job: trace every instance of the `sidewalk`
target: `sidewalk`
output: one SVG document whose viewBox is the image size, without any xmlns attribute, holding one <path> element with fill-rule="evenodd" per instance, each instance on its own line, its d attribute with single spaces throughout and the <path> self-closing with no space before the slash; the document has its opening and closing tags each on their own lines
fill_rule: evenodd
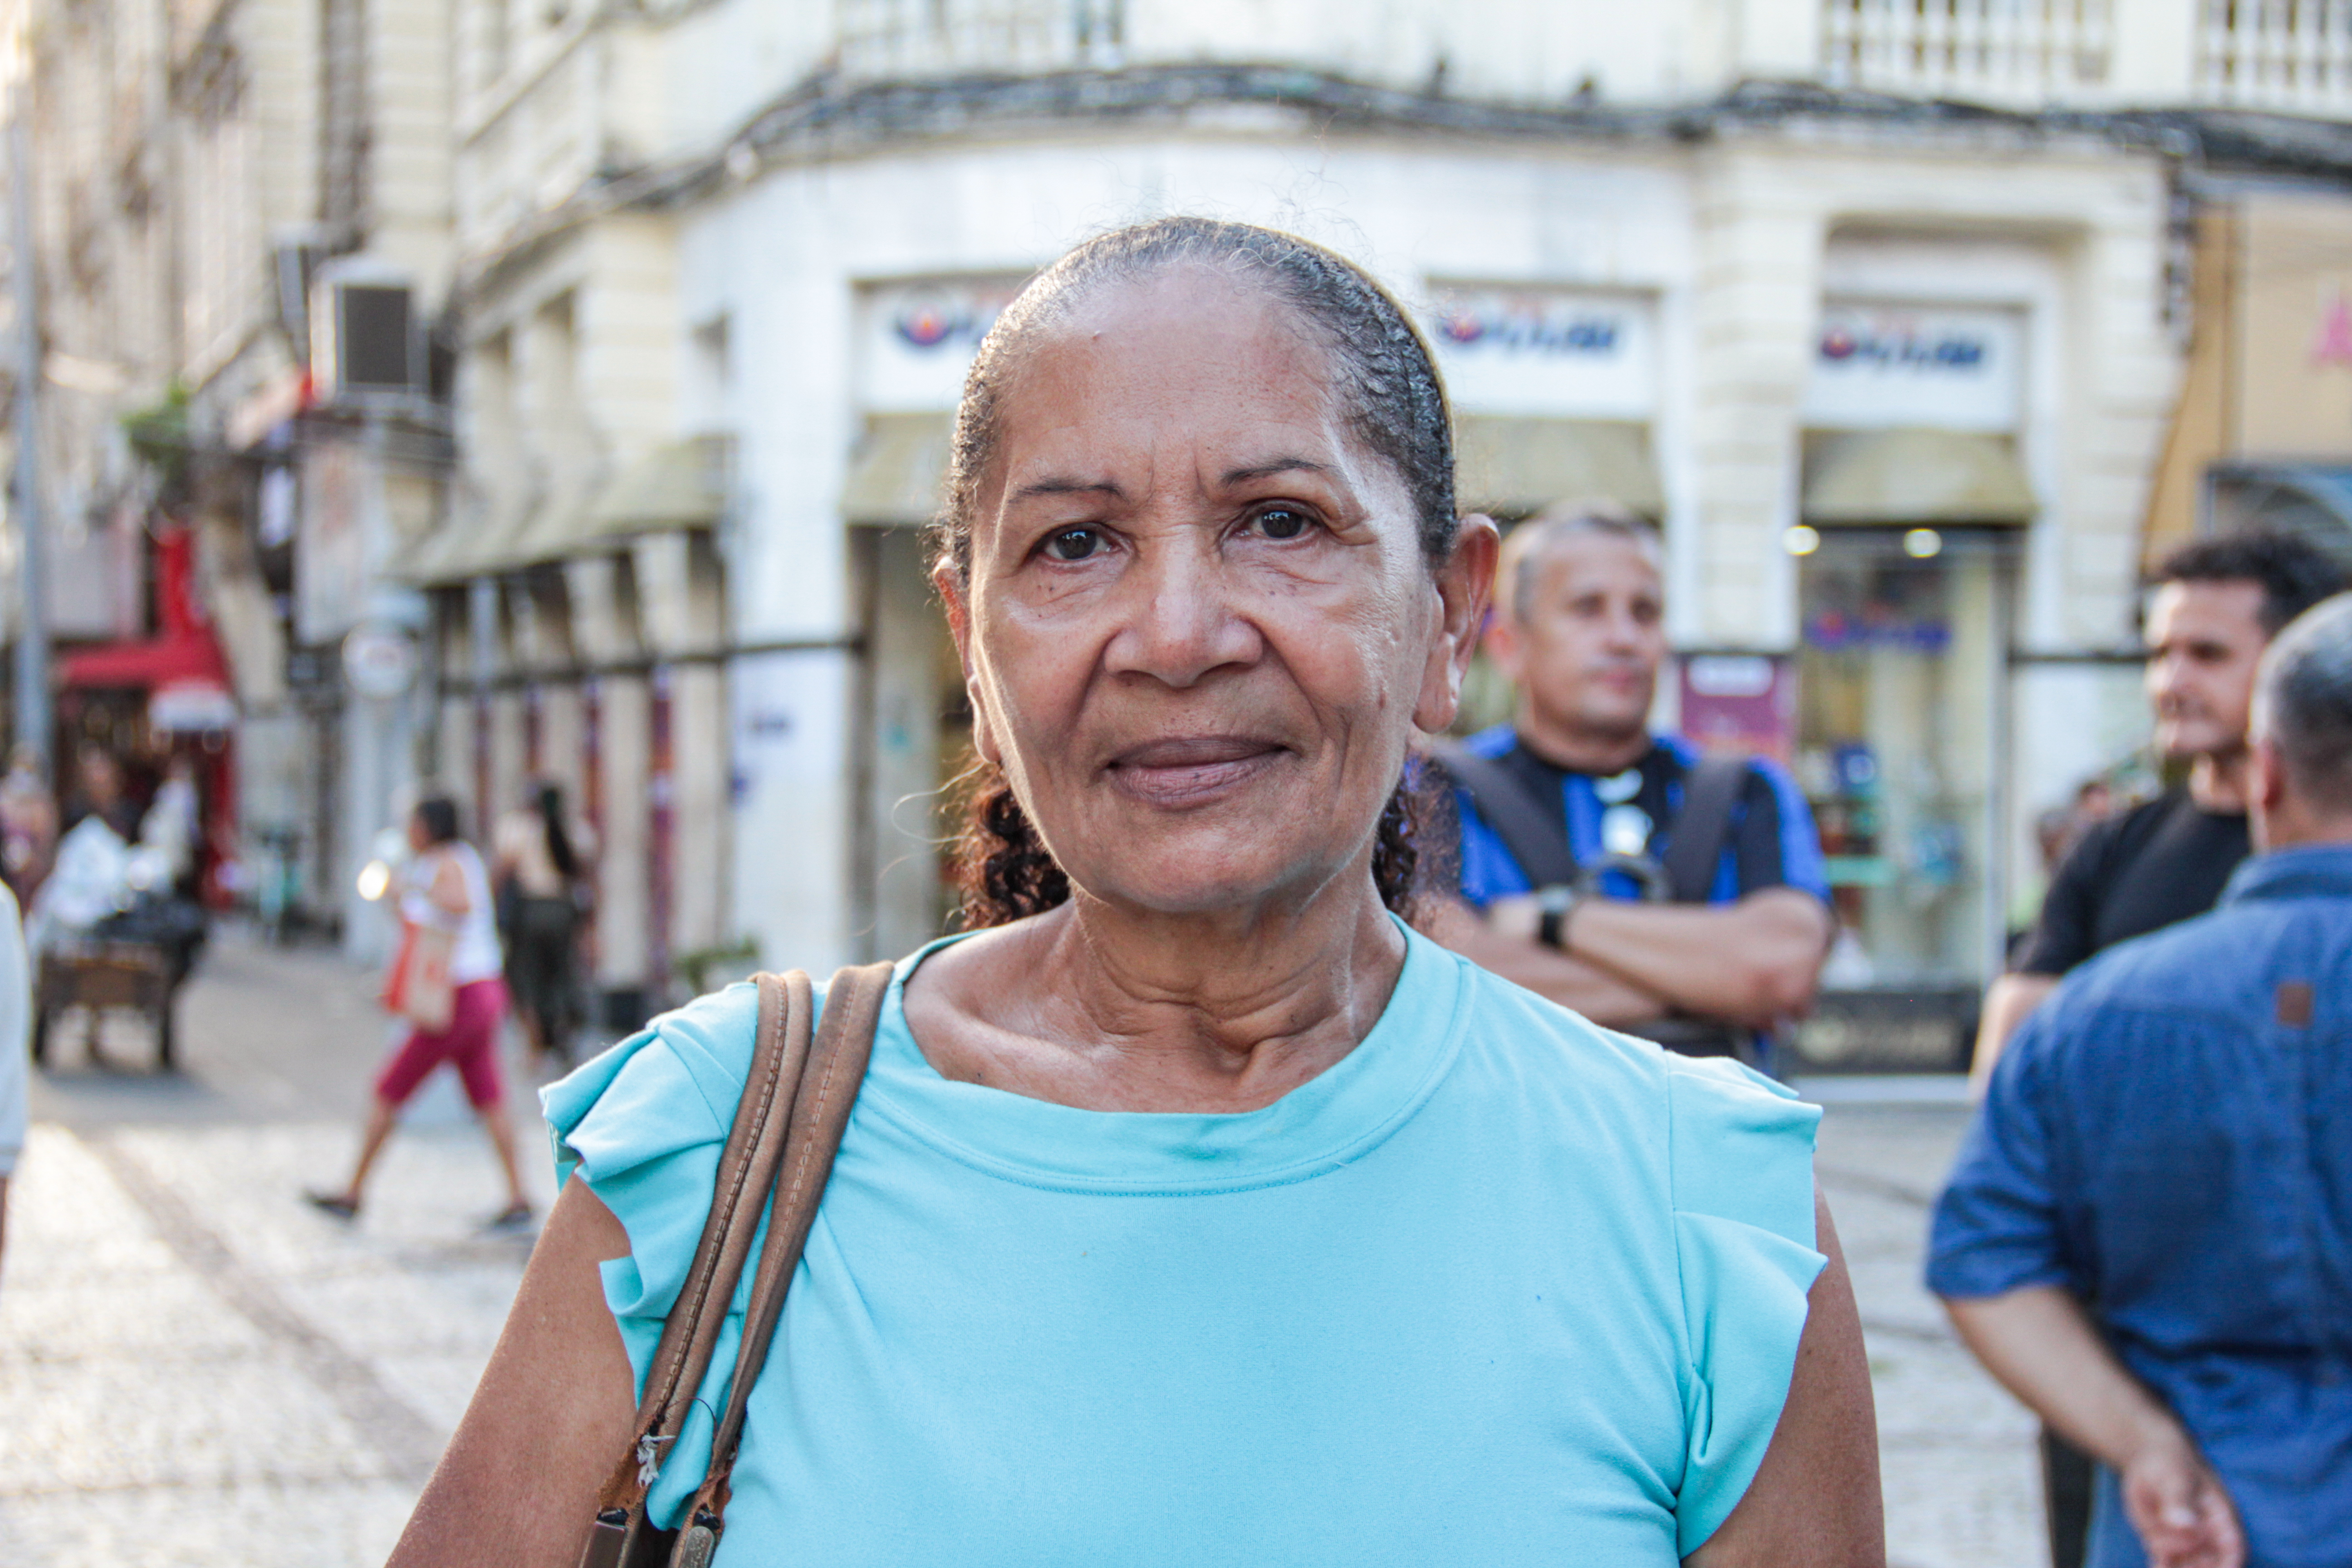
<svg viewBox="0 0 2352 1568">
<path fill-rule="evenodd" d="M 0 1561 L 30 1568 L 153 1564 L 311 1568 L 382 1563 L 486 1361 L 528 1253 L 529 1238 L 479 1239 L 469 1227 L 497 1199 L 491 1163 L 472 1128 L 427 1130 L 392 1146 L 375 1205 L 356 1229 L 308 1211 L 298 1190 L 349 1158 L 351 1129 L 308 1124 L 71 1130 L 52 1124 L 37 1128 L 12 1198 L 5 1286 L 0 1292 Z"/>
<path fill-rule="evenodd" d="M 1825 1109 L 1815 1167 L 1843 1246 L 1864 1325 L 1876 1405 L 1890 1568 L 2042 1568 L 2046 1562 L 2033 1418 L 1990 1378 L 1958 1341 L 1940 1306 L 1919 1281 L 1929 1208 L 1968 1121 L 1965 1104 L 1875 1103 L 1842 1095 Z"/>
</svg>

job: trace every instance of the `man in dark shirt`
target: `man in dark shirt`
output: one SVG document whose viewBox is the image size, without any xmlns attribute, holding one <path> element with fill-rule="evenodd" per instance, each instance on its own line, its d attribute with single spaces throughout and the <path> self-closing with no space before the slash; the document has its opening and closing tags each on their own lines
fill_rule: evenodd
<svg viewBox="0 0 2352 1568">
<path fill-rule="evenodd" d="M 2285 630 L 2263 664 L 2246 788 L 2260 854 L 2241 866 L 2213 913 L 2122 945 L 2068 975 L 2005 1055 L 1935 1215 L 1927 1277 L 1969 1347 L 2012 1392 L 2104 1461 L 2089 1554 L 2095 1568 L 2341 1568 L 2352 1555 L 2352 594 L 2318 607 Z"/>
<path fill-rule="evenodd" d="M 1987 994 L 1975 1055 L 1973 1079 L 1981 1093 L 2008 1039 L 2069 971 L 2116 943 L 2205 913 L 2250 850 L 2246 809 L 2247 731 L 2257 665 L 2273 636 L 2298 614 L 2345 585 L 2339 568 L 2314 546 L 2290 535 L 2247 531 L 2197 542 L 2172 554 L 2159 570 L 2147 620 L 2147 686 L 2156 721 L 2156 745 L 2167 762 L 2189 765 L 2185 785 L 2089 829 L 2056 871 L 2037 924 L 2011 973 L 1997 979 Z M 2080 1568 L 2089 1517 L 2092 1467 L 2079 1452 L 2046 1430 L 2043 1436 L 2044 1481 L 2053 1568 Z"/>
<path fill-rule="evenodd" d="M 2346 585 L 2340 569 L 2316 547 L 2289 534 L 2250 531 L 2199 541 L 2172 554 L 2158 572 L 2147 618 L 2147 686 L 2156 721 L 2155 745 L 2168 763 L 2189 764 L 2186 784 L 2090 829 L 2056 870 L 2038 922 L 2011 972 L 1988 991 L 1974 1058 L 1979 1090 L 2008 1037 L 2066 972 L 2111 945 L 2209 910 L 2249 847 L 2244 796 L 2247 725 L 2255 667 L 2275 632 L 2305 610 Z"/>
</svg>

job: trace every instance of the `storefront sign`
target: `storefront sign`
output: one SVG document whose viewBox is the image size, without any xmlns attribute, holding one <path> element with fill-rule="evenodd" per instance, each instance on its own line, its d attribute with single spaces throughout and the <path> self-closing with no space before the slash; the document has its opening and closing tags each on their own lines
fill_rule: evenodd
<svg viewBox="0 0 2352 1568">
<path fill-rule="evenodd" d="M 314 645 L 334 640 L 356 624 L 364 607 L 367 582 L 365 488 L 374 475 L 357 449 L 346 443 L 323 441 L 311 444 L 305 452 L 299 489 L 301 506 L 296 552 L 296 633 L 300 643 Z"/>
<path fill-rule="evenodd" d="M 1454 401 L 1462 409 L 1483 413 L 1640 420 L 1649 418 L 1655 400 L 1655 339 L 1653 303 L 1643 295 L 1587 291 L 1438 288 L 1433 290 L 1425 324 Z"/>
<path fill-rule="evenodd" d="M 961 396 L 963 380 L 982 338 L 1021 286 L 1016 279 L 991 279 L 884 285 L 864 289 L 859 303 L 859 398 L 862 408 L 877 412 L 946 410 L 954 408 Z"/>
<path fill-rule="evenodd" d="M 2008 310 L 1912 308 L 1832 302 L 1823 311 L 1803 414 L 1807 426 L 1822 429 L 1916 427 L 1973 431 L 2011 431 L 2019 423 L 2024 323 L 2018 313 Z"/>
<path fill-rule="evenodd" d="M 2328 308 L 2323 312 L 2314 337 L 2310 358 L 2315 366 L 2352 366 L 2352 296 L 2338 289 Z"/>
<path fill-rule="evenodd" d="M 416 677 L 419 661 L 415 640 L 399 627 L 366 624 L 348 634 L 342 644 L 342 658 L 346 678 L 354 690 L 363 697 L 378 700 L 396 699 L 409 690 Z"/>
<path fill-rule="evenodd" d="M 1767 757 L 1787 764 L 1791 756 L 1795 718 L 1795 682 L 1788 661 L 1761 655 L 1703 654 L 1684 660 L 1680 668 L 1678 731 L 1704 752 Z"/>
<path fill-rule="evenodd" d="M 204 679 L 172 681 L 156 689 L 150 696 L 148 722 L 153 731 L 169 733 L 205 733 L 229 730 L 236 725 L 240 712 L 233 696 L 217 682 Z"/>
</svg>

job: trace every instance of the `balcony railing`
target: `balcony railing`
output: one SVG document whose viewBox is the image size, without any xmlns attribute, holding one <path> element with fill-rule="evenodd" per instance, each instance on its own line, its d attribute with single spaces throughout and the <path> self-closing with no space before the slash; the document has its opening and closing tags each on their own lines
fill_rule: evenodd
<svg viewBox="0 0 2352 1568">
<path fill-rule="evenodd" d="M 2352 108 L 2352 0 L 2202 0 L 2196 79 L 2198 95 L 2208 101 L 2290 110 L 2342 113 Z"/>
<path fill-rule="evenodd" d="M 1035 71 L 1117 63 L 1123 30 L 1125 0 L 835 0 L 843 70 L 858 77 L 933 74 L 972 70 Z"/>
<path fill-rule="evenodd" d="M 1904 93 L 2033 103 L 2078 96 L 2105 83 L 2109 72 L 2113 31 L 2110 0 L 1824 0 L 1823 76 L 1832 85 Z"/>
</svg>

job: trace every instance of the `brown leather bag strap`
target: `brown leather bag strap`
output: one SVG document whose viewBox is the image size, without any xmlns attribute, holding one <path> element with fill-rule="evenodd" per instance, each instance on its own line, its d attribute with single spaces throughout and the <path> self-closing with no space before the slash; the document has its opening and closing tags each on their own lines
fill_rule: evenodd
<svg viewBox="0 0 2352 1568">
<path fill-rule="evenodd" d="M 709 1468 L 679 1540 L 677 1562 L 693 1563 L 714 1548 L 729 1496 L 749 1397 L 760 1376 L 867 1066 L 895 966 L 886 963 L 839 970 L 829 982 L 820 1023 L 792 1110 L 790 1139 L 749 1304 L 726 1408 L 715 1435 Z M 698 1530 L 709 1532 L 702 1542 L 690 1539 Z"/>
<path fill-rule="evenodd" d="M 598 1499 L 598 1515 L 640 1511 L 653 1475 L 682 1428 L 709 1365 L 789 1140 L 789 1110 L 808 1058 L 814 1006 L 808 975 L 795 971 L 783 976 L 758 975 L 759 1019 L 752 1058 L 738 1110 L 719 1160 L 712 1201 L 689 1270 L 668 1316 L 648 1372 L 635 1425 L 636 1438 L 622 1456 Z"/>
</svg>

